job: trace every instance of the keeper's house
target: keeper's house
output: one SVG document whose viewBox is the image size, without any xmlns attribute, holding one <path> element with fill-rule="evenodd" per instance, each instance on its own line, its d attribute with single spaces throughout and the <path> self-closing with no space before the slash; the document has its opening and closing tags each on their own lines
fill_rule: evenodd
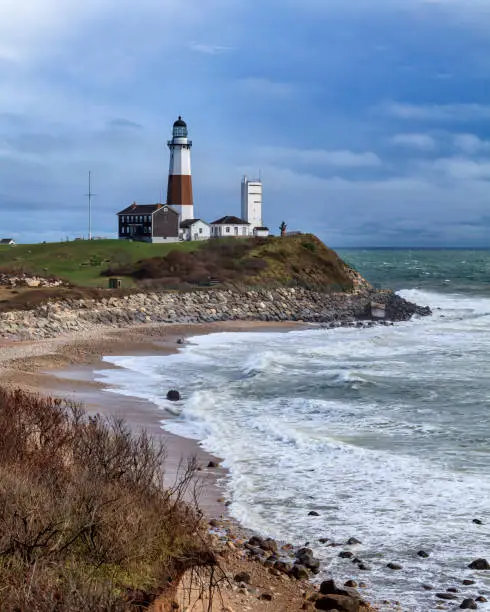
<svg viewBox="0 0 490 612">
<path fill-rule="evenodd" d="M 211 223 L 211 238 L 234 237 L 246 237 L 252 235 L 251 224 L 243 219 L 233 216 L 225 216 L 219 219 L 218 219 Z"/>
<path fill-rule="evenodd" d="M 179 241 L 179 213 L 169 205 L 163 204 L 139 205 L 134 203 L 118 213 L 118 235 L 119 239 L 135 240 L 156 243 L 171 242 L 175 242 Z"/>
</svg>

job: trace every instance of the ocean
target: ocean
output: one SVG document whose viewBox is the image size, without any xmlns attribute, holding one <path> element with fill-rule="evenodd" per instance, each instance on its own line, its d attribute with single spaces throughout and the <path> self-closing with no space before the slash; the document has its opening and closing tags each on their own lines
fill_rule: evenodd
<svg viewBox="0 0 490 612">
<path fill-rule="evenodd" d="M 490 572 L 476 572 L 466 568 L 473 559 L 490 556 L 490 252 L 453 250 L 345 250 L 338 253 L 377 287 L 392 287 L 405 298 L 433 308 L 433 316 L 387 327 L 323 329 L 315 328 L 285 333 L 218 333 L 194 338 L 175 355 L 107 358 L 121 369 L 103 370 L 96 376 L 115 392 L 151 400 L 162 409 L 162 427 L 176 434 L 200 440 L 204 448 L 223 458 L 230 475 L 224 482 L 232 516 L 256 532 L 300 545 L 308 542 L 324 565 L 320 578 L 331 573 L 340 581 L 351 579 L 368 583 L 364 595 L 372 601 L 401 601 L 403 611 L 427 612 L 442 604 L 434 594 L 456 586 L 459 600 L 490 592 Z M 340 550 L 351 550 L 372 568 L 362 572 L 350 560 L 337 557 Z M 318 543 L 321 537 L 341 543 L 354 536 L 363 543 L 353 547 L 335 548 Z M 181 390 L 184 400 L 173 405 L 164 398 L 169 388 Z M 391 561 L 403 567 L 397 572 L 385 567 Z M 475 579 L 476 585 L 462 586 L 462 579 Z M 417 555 L 419 549 L 430 554 L 426 560 Z M 421 584 L 432 585 L 433 591 L 426 591 Z M 490 604 L 479 604 L 480 609 L 490 609 Z M 313 509 L 320 516 L 308 516 Z"/>
</svg>

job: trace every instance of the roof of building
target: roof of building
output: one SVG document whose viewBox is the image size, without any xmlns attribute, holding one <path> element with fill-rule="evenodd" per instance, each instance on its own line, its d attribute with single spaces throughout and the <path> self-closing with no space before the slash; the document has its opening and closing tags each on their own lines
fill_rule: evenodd
<svg viewBox="0 0 490 612">
<path fill-rule="evenodd" d="M 199 222 L 199 221 L 207 225 L 210 225 L 201 219 L 197 218 L 194 219 L 188 219 L 180 223 L 180 228 L 186 228 L 190 227 L 197 222 Z"/>
<path fill-rule="evenodd" d="M 134 203 L 123 210 L 117 213 L 117 215 L 126 214 L 151 214 L 164 206 L 175 212 L 178 212 L 169 205 L 160 203 L 154 204 L 145 204 L 141 205 Z"/>
<path fill-rule="evenodd" d="M 254 228 L 255 230 L 264 231 L 269 231 L 269 228 L 264 226 L 260 227 L 256 227 Z"/>
<path fill-rule="evenodd" d="M 181 116 L 179 116 L 177 120 L 174 123 L 174 127 L 187 127 L 187 125 L 185 121 L 183 120 Z"/>
<path fill-rule="evenodd" d="M 251 224 L 242 219 L 235 216 L 225 216 L 212 222 L 211 225 L 249 225 Z"/>
<path fill-rule="evenodd" d="M 0 244 L 9 244 L 15 241 L 11 238 L 3 238 L 5 239 L 0 239 Z"/>
</svg>

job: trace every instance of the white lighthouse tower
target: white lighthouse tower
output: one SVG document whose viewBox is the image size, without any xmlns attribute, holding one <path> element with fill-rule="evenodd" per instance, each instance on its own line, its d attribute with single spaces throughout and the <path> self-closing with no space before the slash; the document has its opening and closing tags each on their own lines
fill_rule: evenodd
<svg viewBox="0 0 490 612">
<path fill-rule="evenodd" d="M 188 130 L 186 124 L 180 116 L 173 126 L 173 139 L 167 142 L 170 152 L 170 159 L 168 183 L 167 196 L 167 204 L 175 208 L 180 213 L 180 222 L 194 218 L 193 194 L 192 187 L 191 164 L 191 155 L 192 141 L 188 139 Z"/>
<path fill-rule="evenodd" d="M 261 179 L 255 180 L 251 180 L 246 176 L 244 175 L 241 186 L 241 217 L 249 223 L 252 233 L 255 228 L 261 228 L 263 224 L 262 221 L 262 207 L 263 191 Z"/>
</svg>

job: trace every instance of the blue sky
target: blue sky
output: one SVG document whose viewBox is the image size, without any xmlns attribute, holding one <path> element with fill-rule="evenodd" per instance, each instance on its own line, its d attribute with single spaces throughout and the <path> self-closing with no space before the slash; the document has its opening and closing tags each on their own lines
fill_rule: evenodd
<svg viewBox="0 0 490 612">
<path fill-rule="evenodd" d="M 490 0 L 138 0 L 23 0 L 3 0 L 0 34 L 0 234 L 28 242 L 86 235 L 87 173 L 90 168 L 94 176 L 94 234 L 114 237 L 115 213 L 133 201 L 144 203 L 159 201 L 166 182 L 169 155 L 165 145 L 176 117 L 181 113 L 188 122 L 193 142 L 193 181 L 198 215 L 209 221 L 225 214 L 240 214 L 240 176 L 262 174 L 264 182 L 264 222 L 275 231 L 283 219 L 289 228 L 315 232 L 331 246 L 490 246 Z"/>
</svg>

